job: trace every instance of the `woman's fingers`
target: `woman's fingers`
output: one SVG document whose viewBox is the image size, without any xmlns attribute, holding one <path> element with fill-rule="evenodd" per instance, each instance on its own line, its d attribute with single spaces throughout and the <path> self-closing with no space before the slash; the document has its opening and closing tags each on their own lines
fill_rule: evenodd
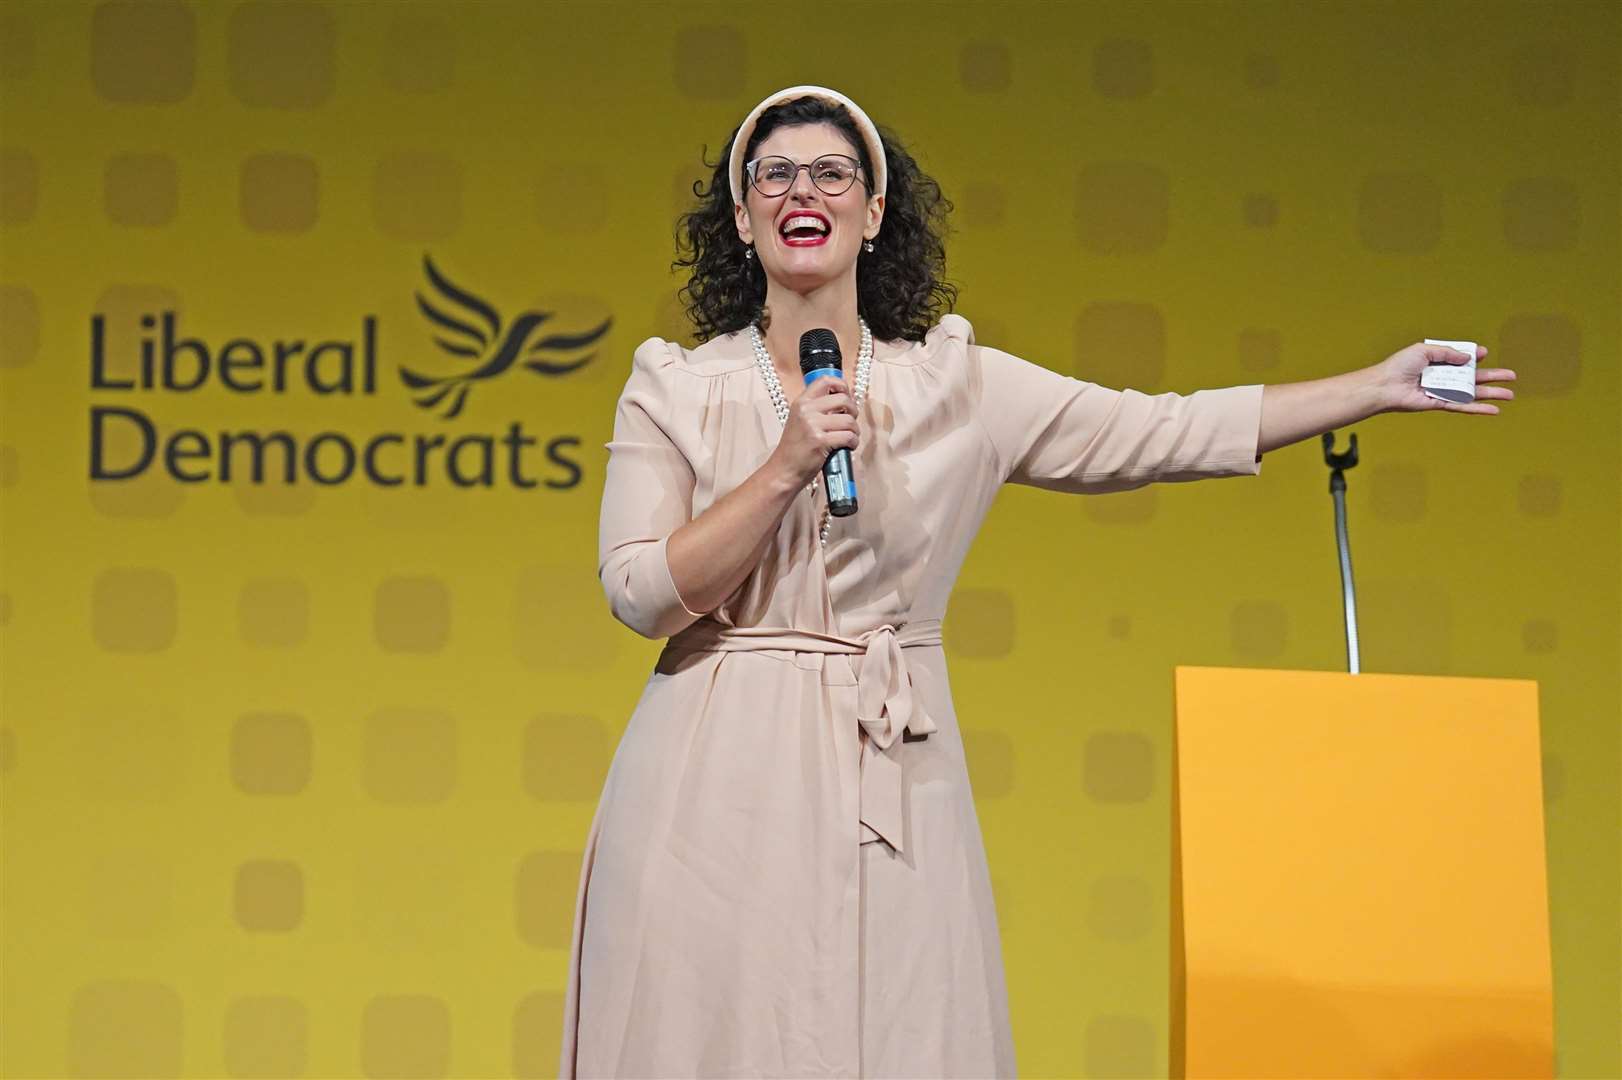
<svg viewBox="0 0 1622 1080">
<path fill-rule="evenodd" d="M 1439 401 L 1438 407 L 1446 411 L 1450 411 L 1486 415 L 1497 415 L 1500 411 L 1498 406 L 1479 402 L 1465 403 Z"/>
<path fill-rule="evenodd" d="M 808 406 L 815 411 L 827 413 L 842 412 L 854 413 L 854 406 L 853 401 L 849 394 L 838 390 L 832 390 L 817 396 L 808 399 Z"/>
<path fill-rule="evenodd" d="M 1518 377 L 1513 369 L 1483 369 L 1478 367 L 1476 375 L 1477 383 L 1513 381 Z"/>
<path fill-rule="evenodd" d="M 1473 358 L 1467 353 L 1447 346 L 1435 345 L 1421 345 L 1423 354 L 1428 363 L 1435 364 L 1441 363 L 1460 364 L 1468 363 Z"/>
<path fill-rule="evenodd" d="M 852 449 L 856 448 L 858 437 L 858 424 L 855 416 L 843 413 L 830 413 L 822 420 L 822 429 L 828 445 L 834 448 L 847 447 Z"/>
</svg>

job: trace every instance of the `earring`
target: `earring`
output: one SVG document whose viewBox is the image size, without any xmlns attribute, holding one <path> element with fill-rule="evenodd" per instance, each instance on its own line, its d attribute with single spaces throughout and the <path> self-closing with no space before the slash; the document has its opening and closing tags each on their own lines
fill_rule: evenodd
<svg viewBox="0 0 1622 1080">
<path fill-rule="evenodd" d="M 865 240 L 863 245 L 865 252 L 870 253 L 874 251 L 874 243 L 870 240 Z"/>
<path fill-rule="evenodd" d="M 753 260 L 755 255 L 753 247 L 749 245 L 746 245 L 745 256 L 746 260 Z"/>
</svg>

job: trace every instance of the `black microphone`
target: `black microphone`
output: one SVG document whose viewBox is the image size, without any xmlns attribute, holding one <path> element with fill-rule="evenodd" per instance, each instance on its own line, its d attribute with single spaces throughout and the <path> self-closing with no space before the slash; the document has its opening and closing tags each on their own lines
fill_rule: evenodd
<svg viewBox="0 0 1622 1080">
<path fill-rule="evenodd" d="M 799 344 L 800 365 L 805 384 L 808 388 L 816 378 L 827 376 L 842 377 L 842 356 L 835 333 L 825 328 L 816 328 L 802 334 Z M 858 506 L 852 456 L 849 448 L 841 447 L 831 452 L 823 465 L 823 473 L 831 516 L 841 517 L 856 514 Z"/>
</svg>

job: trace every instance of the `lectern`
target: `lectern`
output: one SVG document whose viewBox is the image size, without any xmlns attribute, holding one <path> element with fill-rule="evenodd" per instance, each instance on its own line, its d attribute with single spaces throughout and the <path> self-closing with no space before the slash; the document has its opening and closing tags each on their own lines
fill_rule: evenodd
<svg viewBox="0 0 1622 1080">
<path fill-rule="evenodd" d="M 1553 1017 L 1536 683 L 1530 680 L 1193 667 L 1175 668 L 1176 732 L 1173 771 L 1171 1075 L 1191 1078 L 1552 1077 Z"/>
</svg>

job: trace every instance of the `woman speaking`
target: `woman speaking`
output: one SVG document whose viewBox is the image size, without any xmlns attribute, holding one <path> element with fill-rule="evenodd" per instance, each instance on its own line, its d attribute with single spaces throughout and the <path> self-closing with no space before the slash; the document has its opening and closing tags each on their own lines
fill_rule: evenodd
<svg viewBox="0 0 1622 1080">
<path fill-rule="evenodd" d="M 701 344 L 691 350 L 653 337 L 638 347 L 617 409 L 601 511 L 599 572 L 613 615 L 642 635 L 669 639 L 626 726 L 589 831 L 577 896 L 561 1060 L 562 1076 L 702 1077 L 1015 1076 L 994 899 L 941 644 L 941 621 L 965 555 L 1002 483 L 1079 493 L 1118 491 L 1158 482 L 1258 474 L 1263 453 L 1385 411 L 1493 413 L 1511 389 L 1480 385 L 1468 405 L 1432 398 L 1418 384 L 1426 364 L 1478 360 L 1442 346 L 1411 345 L 1370 367 L 1315 381 L 1150 394 L 1077 380 L 976 342 L 944 277 L 943 218 L 950 205 L 897 139 L 839 92 L 800 85 L 769 96 L 745 116 L 681 226 L 686 305 Z M 857 513 L 831 514 L 823 465 L 842 448 L 852 456 Z M 834 371 L 802 379 L 801 344 L 811 330 L 832 331 L 810 360 Z M 1512 370 L 1478 368 L 1477 383 L 1513 380 Z"/>
</svg>

